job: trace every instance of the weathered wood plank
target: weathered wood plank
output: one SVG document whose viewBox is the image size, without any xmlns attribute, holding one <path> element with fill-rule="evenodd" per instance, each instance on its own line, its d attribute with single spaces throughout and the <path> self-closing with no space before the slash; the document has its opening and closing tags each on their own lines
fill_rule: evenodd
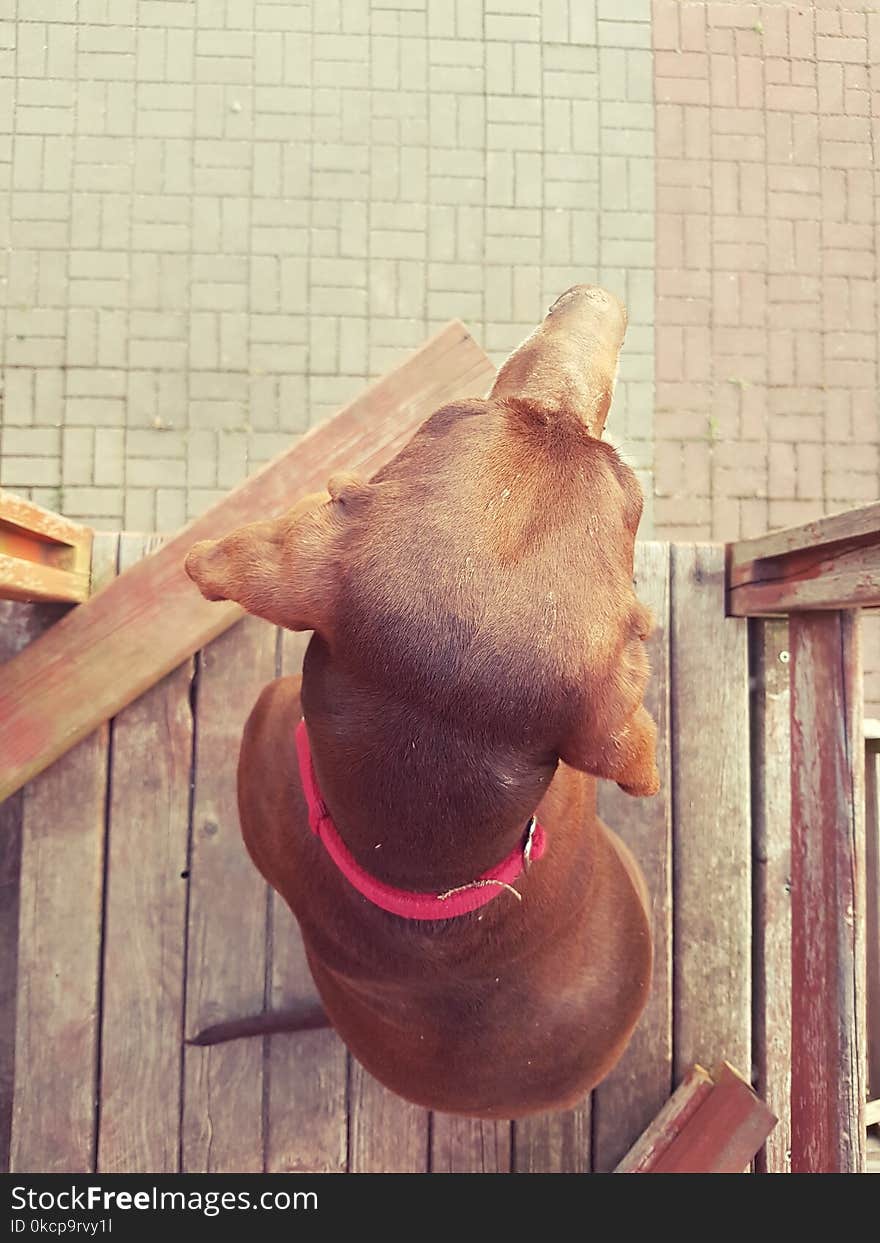
<svg viewBox="0 0 880 1243">
<path fill-rule="evenodd" d="M 711 1075 L 702 1066 L 694 1065 L 687 1073 L 676 1089 L 614 1169 L 614 1173 L 649 1173 L 655 1161 L 684 1130 L 696 1114 L 699 1108 L 712 1092 L 713 1086 Z"/>
<path fill-rule="evenodd" d="M 865 1096 L 864 931 L 865 924 L 862 693 L 857 614 L 803 614 L 790 618 L 791 665 L 792 997 L 792 1172 L 862 1172 L 865 1164 L 864 1103 Z"/>
<path fill-rule="evenodd" d="M 656 628 L 648 642 L 652 673 L 644 702 L 658 725 L 657 759 L 661 778 L 661 792 L 652 799 L 632 799 L 611 782 L 599 782 L 598 807 L 603 820 L 625 841 L 641 866 L 651 899 L 654 958 L 652 990 L 646 1010 L 620 1063 L 593 1093 L 593 1170 L 603 1172 L 613 1169 L 669 1097 L 672 1086 L 672 797 L 669 736 L 670 646 L 669 591 L 670 551 L 667 543 L 637 543 L 634 571 L 637 596 L 654 612 Z"/>
<path fill-rule="evenodd" d="M 24 792 L 20 790 L 0 804 L 0 1171 L 8 1169 L 13 1092 L 19 912 L 19 887 L 21 852 L 21 832 L 24 798 Z M 67 606 L 0 601 L 0 664 L 11 658 L 63 615 Z"/>
<path fill-rule="evenodd" d="M 113 719 L 111 730 L 110 823 L 106 882 L 98 1162 L 100 1171 L 173 1173 L 179 1171 L 179 1149 L 188 839 L 193 727 L 190 698 L 194 661 L 188 660 Z M 122 572 L 152 550 L 162 538 L 122 535 L 118 568 Z"/>
<path fill-rule="evenodd" d="M 746 1169 L 776 1123 L 774 1114 L 755 1093 L 745 1079 L 724 1061 L 710 1077 L 697 1065 L 655 1121 L 616 1170 L 621 1173 L 741 1173 Z"/>
<path fill-rule="evenodd" d="M 0 528 L 10 536 L 16 530 L 31 539 L 74 552 L 89 565 L 94 532 L 91 528 L 48 510 L 32 501 L 0 487 Z M 4 543 L 0 537 L 0 548 Z"/>
<path fill-rule="evenodd" d="M 347 1160 L 347 1051 L 335 1032 L 329 1029 L 273 1036 L 268 1039 L 267 1132 L 267 1172 L 345 1172 Z M 319 1001 L 311 978 L 298 925 L 280 895 L 271 894 L 272 913 L 270 1009 L 283 1010 L 304 1002 Z M 311 634 L 296 634 L 284 631 L 282 635 L 282 673 L 300 673 L 303 656 Z"/>
<path fill-rule="evenodd" d="M 880 1099 L 880 746 L 875 739 L 867 744 L 865 781 L 866 803 L 866 949 L 867 1071 L 869 1096 Z"/>
<path fill-rule="evenodd" d="M 855 540 L 880 540 L 880 501 L 831 515 L 803 524 L 770 532 L 758 537 L 738 541 L 727 545 L 732 582 L 745 581 L 757 567 L 757 563 L 781 557 L 804 550 L 814 550 Z"/>
<path fill-rule="evenodd" d="M 349 1154 L 349 1173 L 422 1173 L 428 1169 L 429 1151 L 429 1112 L 396 1097 L 376 1081 L 352 1058 L 349 1092 L 350 1145 Z"/>
<path fill-rule="evenodd" d="M 437 1113 L 432 1114 L 430 1168 L 433 1173 L 508 1173 L 511 1169 L 511 1123 L 501 1121 L 484 1121 Z"/>
<path fill-rule="evenodd" d="M 86 602 L 0 671 L 0 801 L 242 616 L 236 605 L 206 602 L 183 571 L 184 555 L 196 540 L 218 537 L 242 523 L 280 513 L 303 496 L 324 487 L 329 474 L 353 468 L 368 474 L 393 457 L 425 418 L 448 400 L 484 393 L 492 376 L 491 363 L 461 325 L 453 322 L 332 419 L 309 433 L 109 588 Z"/>
<path fill-rule="evenodd" d="M 518 1173 L 589 1173 L 591 1165 L 591 1138 L 590 1134 L 591 1098 L 587 1096 L 582 1105 L 570 1110 L 538 1115 L 517 1121 L 513 1125 L 514 1157 L 514 1170 Z"/>
<path fill-rule="evenodd" d="M 16 1172 L 90 1172 L 95 1166 L 95 1117 L 108 731 L 104 726 L 37 779 L 25 790 L 23 812 L 13 1118 L 11 1132 L 10 1168 Z M 118 537 L 98 535 L 93 550 L 94 578 L 100 584 L 115 575 Z"/>
<path fill-rule="evenodd" d="M 243 725 L 261 688 L 275 676 L 276 630 L 263 622 L 250 618 L 203 650 L 198 659 L 194 802 L 192 815 L 187 954 L 186 1033 L 190 1036 L 209 1024 L 261 1011 L 265 1002 L 268 889 L 247 854 L 240 834 L 236 793 L 236 770 Z M 261 1039 L 247 1039 L 205 1048 L 186 1047 L 181 1167 L 188 1172 L 261 1172 L 264 1167 L 263 1099 L 264 1081 L 264 1047 Z"/>
<path fill-rule="evenodd" d="M 748 669 L 746 622 L 724 617 L 724 551 L 721 545 L 681 544 L 672 546 L 671 603 L 672 726 L 673 830 L 673 923 L 674 969 L 673 994 L 674 1076 L 678 1081 L 693 1063 L 714 1064 L 722 1057 L 741 1067 L 751 1067 L 751 841 L 749 768 Z"/>
<path fill-rule="evenodd" d="M 752 745 L 752 782 L 754 897 L 754 965 L 753 1024 L 756 1089 L 779 1120 L 756 1162 L 757 1172 L 790 1173 L 791 924 L 790 777 L 790 687 L 787 619 L 752 623 L 750 630 Z"/>
<path fill-rule="evenodd" d="M 93 530 L 46 510 L 31 501 L 0 489 L 0 597 L 11 600 L 80 602 L 88 597 L 90 585 L 91 554 Z"/>
<path fill-rule="evenodd" d="M 10 556 L 0 551 L 0 598 L 16 601 L 35 601 L 80 603 L 88 599 L 90 582 L 87 570 L 75 572 L 40 563 L 31 559 Z"/>
<path fill-rule="evenodd" d="M 728 612 L 733 616 L 761 616 L 794 612 L 880 606 L 880 546 L 866 547 L 858 546 L 824 554 L 820 551 L 792 554 L 791 558 L 780 559 L 776 570 L 766 569 L 762 579 L 731 586 L 728 592 Z"/>
</svg>

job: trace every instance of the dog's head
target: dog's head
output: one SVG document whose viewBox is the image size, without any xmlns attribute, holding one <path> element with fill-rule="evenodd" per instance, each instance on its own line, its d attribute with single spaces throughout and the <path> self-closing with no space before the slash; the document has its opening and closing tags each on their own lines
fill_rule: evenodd
<svg viewBox="0 0 880 1243">
<path fill-rule="evenodd" d="M 648 670 L 643 643 L 651 627 L 650 616 L 632 592 L 633 546 L 643 503 L 638 481 L 612 448 L 598 439 L 610 403 L 626 316 L 615 298 L 590 286 L 578 286 L 557 299 L 541 327 L 504 363 L 488 399 L 457 402 L 436 411 L 399 455 L 368 482 L 342 475 L 279 518 L 244 527 L 219 540 L 194 545 L 185 569 L 208 600 L 233 599 L 250 612 L 293 630 L 314 629 L 334 658 L 375 686 L 442 717 L 598 773 L 639 710 Z M 607 773 L 629 789 L 647 793 L 655 783 L 650 773 Z"/>
</svg>

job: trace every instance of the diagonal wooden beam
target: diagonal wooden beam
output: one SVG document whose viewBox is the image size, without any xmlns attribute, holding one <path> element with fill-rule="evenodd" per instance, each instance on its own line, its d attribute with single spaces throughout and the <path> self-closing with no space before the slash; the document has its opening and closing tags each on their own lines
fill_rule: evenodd
<svg viewBox="0 0 880 1243">
<path fill-rule="evenodd" d="M 453 322 L 329 421 L 312 430 L 157 551 L 128 570 L 90 600 L 73 611 L 0 670 L 0 802 L 242 616 L 238 605 L 207 603 L 182 570 L 185 553 L 197 540 L 219 537 L 241 524 L 278 514 L 308 493 L 324 488 L 328 476 L 339 470 L 357 470 L 368 477 L 394 456 L 431 412 L 451 400 L 485 394 L 495 373 L 492 364 L 461 323 Z"/>
</svg>

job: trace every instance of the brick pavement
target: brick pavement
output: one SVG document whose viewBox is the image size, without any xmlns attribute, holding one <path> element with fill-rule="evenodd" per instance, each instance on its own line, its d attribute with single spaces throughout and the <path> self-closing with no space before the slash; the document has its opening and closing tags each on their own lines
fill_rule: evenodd
<svg viewBox="0 0 880 1243">
<path fill-rule="evenodd" d="M 655 511 L 657 532 L 672 538 L 737 538 L 808 520 L 880 497 L 878 405 L 877 154 L 880 141 L 880 12 L 875 5 L 706 3 L 655 0 L 652 25 L 656 101 L 657 251 Z M 868 710 L 880 712 L 880 628 L 872 618 L 865 628 Z"/>
<path fill-rule="evenodd" d="M 632 324 L 616 409 L 620 440 L 651 494 L 653 395 L 653 115 L 649 0 L 340 0 L 16 0 L 0 0 L 0 66 L 12 129 L 0 154 L 0 173 L 11 182 L 0 482 L 99 526 L 170 529 L 194 515 L 450 317 L 462 317 L 499 360 L 530 331 L 550 300 L 575 280 L 603 280 L 627 298 Z"/>
</svg>

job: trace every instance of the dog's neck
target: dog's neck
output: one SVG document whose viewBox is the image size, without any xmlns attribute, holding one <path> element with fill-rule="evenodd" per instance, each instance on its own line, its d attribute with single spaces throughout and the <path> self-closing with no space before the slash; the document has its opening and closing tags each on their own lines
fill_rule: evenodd
<svg viewBox="0 0 880 1243">
<path fill-rule="evenodd" d="M 385 883 L 416 891 L 429 891 L 464 884 L 496 865 L 515 848 L 555 772 L 555 759 L 531 759 L 508 746 L 480 735 L 478 720 L 468 719 L 463 730 L 437 721 L 332 667 L 322 646 L 312 641 L 303 681 L 302 700 L 309 727 L 313 761 L 320 788 L 342 839 L 360 864 Z"/>
</svg>

